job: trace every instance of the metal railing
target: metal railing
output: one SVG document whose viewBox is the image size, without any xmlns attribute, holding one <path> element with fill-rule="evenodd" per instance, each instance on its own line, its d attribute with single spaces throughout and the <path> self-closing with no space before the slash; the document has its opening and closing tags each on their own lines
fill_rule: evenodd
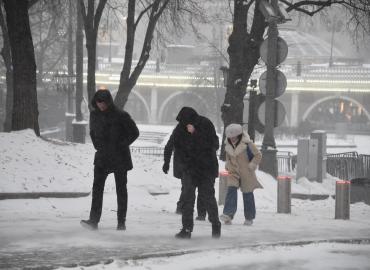
<svg viewBox="0 0 370 270">
<path fill-rule="evenodd" d="M 279 151 L 277 154 L 278 167 L 278 171 L 281 172 L 291 172 L 293 169 L 292 165 L 293 153 L 288 151 Z M 132 153 L 137 153 L 145 155 L 154 156 L 162 156 L 164 152 L 164 147 L 153 147 L 135 146 L 131 146 L 130 148 Z"/>
<path fill-rule="evenodd" d="M 144 155 L 157 156 L 162 156 L 164 152 L 164 148 L 162 147 L 147 147 L 131 146 L 130 148 L 132 153 L 139 153 Z"/>
<path fill-rule="evenodd" d="M 293 167 L 293 153 L 288 151 L 278 151 L 277 154 L 278 168 L 278 172 L 292 172 L 294 168 Z"/>
<path fill-rule="evenodd" d="M 356 152 L 347 152 L 343 153 L 333 154 L 326 155 L 326 164 L 327 172 L 332 175 L 344 180 L 350 180 L 358 178 L 366 178 L 370 179 L 370 155 L 364 155 L 360 154 L 360 155 Z"/>
</svg>

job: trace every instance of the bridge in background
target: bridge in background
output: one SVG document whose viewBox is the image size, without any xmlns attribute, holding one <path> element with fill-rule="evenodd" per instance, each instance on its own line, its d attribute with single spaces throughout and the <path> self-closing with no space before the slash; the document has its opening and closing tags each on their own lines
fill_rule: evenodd
<svg viewBox="0 0 370 270">
<path fill-rule="evenodd" d="M 320 128 L 328 129 L 334 129 L 336 123 L 345 123 L 352 128 L 362 131 L 370 131 L 369 123 L 370 119 L 370 66 L 344 66 L 327 67 L 327 65 L 311 65 L 304 66 L 299 77 L 295 65 L 285 65 L 280 69 L 286 75 L 288 84 L 286 91 L 279 99 L 284 105 L 286 112 L 284 127 L 295 127 L 308 122 Z M 160 65 L 160 72 L 156 72 L 156 65 L 149 62 L 130 96 L 126 109 L 140 122 L 156 124 L 170 124 L 175 122 L 175 117 L 180 108 L 187 105 L 195 107 L 200 113 L 211 118 L 217 126 L 221 122 L 219 110 L 225 94 L 225 90 L 217 68 L 211 65 Z M 117 69 L 120 64 L 115 63 L 100 63 L 100 70 L 96 73 L 97 86 L 105 86 L 109 88 L 115 93 L 119 84 L 119 73 Z M 257 79 L 264 70 L 263 68 L 257 68 L 250 79 Z M 245 102 L 245 119 L 247 119 L 248 105 L 248 93 Z M 263 114 L 259 117 L 263 120 Z M 252 89 L 248 88 L 247 92 Z"/>
</svg>

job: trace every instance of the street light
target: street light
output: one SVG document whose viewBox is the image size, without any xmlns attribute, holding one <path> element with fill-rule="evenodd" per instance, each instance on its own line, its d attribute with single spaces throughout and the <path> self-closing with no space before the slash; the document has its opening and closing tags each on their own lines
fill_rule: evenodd
<svg viewBox="0 0 370 270">
<path fill-rule="evenodd" d="M 74 91 L 76 80 L 76 75 L 74 74 L 68 74 L 64 72 L 62 72 L 56 71 L 56 72 L 53 77 L 53 81 L 56 87 L 57 92 L 61 92 L 65 94 L 67 94 L 67 110 L 65 115 L 66 117 L 66 140 L 69 141 L 73 141 L 73 135 L 72 122 L 75 116 L 73 112 L 72 99 L 72 95 Z"/>
</svg>

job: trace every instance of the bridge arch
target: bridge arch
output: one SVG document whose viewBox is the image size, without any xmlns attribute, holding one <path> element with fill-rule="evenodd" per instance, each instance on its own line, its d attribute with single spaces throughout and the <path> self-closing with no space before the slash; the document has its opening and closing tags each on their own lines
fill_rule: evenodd
<svg viewBox="0 0 370 270">
<path fill-rule="evenodd" d="M 148 122 L 150 119 L 150 109 L 148 104 L 144 97 L 138 92 L 134 90 L 132 90 L 130 94 L 130 95 L 132 94 L 140 100 L 142 104 L 143 105 L 146 112 Z M 112 96 L 114 96 L 116 95 L 118 90 L 113 90 L 112 92 Z"/>
<path fill-rule="evenodd" d="M 177 97 L 183 95 L 189 95 L 193 96 L 200 101 L 206 110 L 206 112 L 211 112 L 209 105 L 203 97 L 197 93 L 196 93 L 189 91 L 179 91 L 177 92 L 176 92 L 167 97 L 162 103 L 158 113 L 158 118 L 157 118 L 159 122 L 163 122 L 163 118 L 165 109 L 166 109 L 170 102 L 174 100 Z M 196 109 L 197 109 L 195 105 L 194 107 L 194 104 L 183 102 L 182 106 L 188 106 L 193 107 Z M 201 113 L 202 115 L 202 112 L 198 112 Z"/>
<path fill-rule="evenodd" d="M 363 104 L 353 98 L 346 96 L 338 95 L 334 95 L 336 96 L 328 96 L 320 99 L 311 104 L 304 113 L 302 117 L 302 121 L 305 121 L 308 117 L 318 105 L 322 103 L 330 100 L 339 99 L 348 101 L 353 103 L 362 109 L 368 120 L 370 121 L 370 114 L 366 109 Z"/>
</svg>

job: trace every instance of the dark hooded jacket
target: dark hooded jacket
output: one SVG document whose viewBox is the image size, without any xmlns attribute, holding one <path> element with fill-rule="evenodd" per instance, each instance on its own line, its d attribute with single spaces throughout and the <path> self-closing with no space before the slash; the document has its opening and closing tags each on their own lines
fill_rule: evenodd
<svg viewBox="0 0 370 270">
<path fill-rule="evenodd" d="M 91 102 L 91 104 L 94 109 L 90 114 L 90 135 L 94 146 L 96 150 L 94 162 L 94 165 L 106 169 L 109 173 L 119 169 L 131 170 L 133 167 L 129 145 L 133 143 L 139 136 L 139 131 L 135 123 L 127 112 L 120 110 L 114 105 L 112 97 L 108 90 L 98 90 L 95 94 Z M 103 111 L 100 111 L 96 104 L 96 100 L 104 101 L 108 106 L 107 110 Z"/>
<path fill-rule="evenodd" d="M 183 162 L 184 170 L 201 175 L 205 175 L 209 177 L 218 177 L 218 162 L 216 153 L 219 147 L 219 141 L 213 123 L 207 118 L 198 114 L 193 108 L 187 107 L 183 107 L 180 111 L 176 119 L 179 123 L 174 132 L 174 147 L 181 155 L 181 161 Z M 192 134 L 186 131 L 186 124 L 192 124 L 196 131 Z"/>
<path fill-rule="evenodd" d="M 187 154 L 183 152 L 185 148 L 175 148 L 174 146 L 175 136 L 178 138 L 182 137 L 182 140 L 190 139 L 190 135 L 186 130 L 181 124 L 178 124 L 173 131 L 170 137 L 165 146 L 164 151 L 164 162 L 168 164 L 170 163 L 172 152 L 174 153 L 173 164 L 173 176 L 180 179 L 183 178 L 184 166 L 183 158 Z"/>
</svg>

